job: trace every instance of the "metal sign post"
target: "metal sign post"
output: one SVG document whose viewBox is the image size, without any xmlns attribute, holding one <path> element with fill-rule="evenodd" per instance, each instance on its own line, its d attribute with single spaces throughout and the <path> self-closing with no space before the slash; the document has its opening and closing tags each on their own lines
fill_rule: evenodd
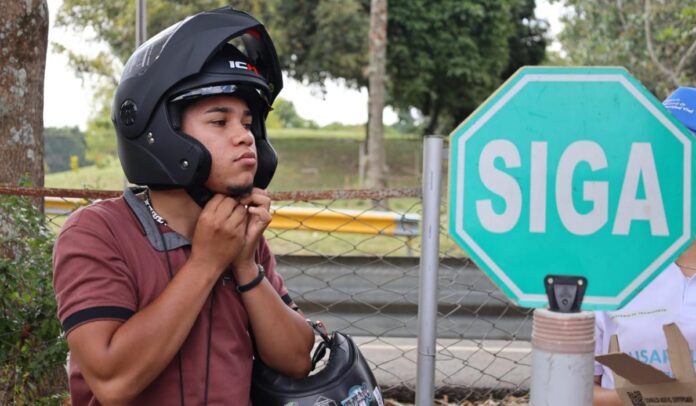
<svg viewBox="0 0 696 406">
<path fill-rule="evenodd" d="M 422 223 L 422 241 L 421 246 L 418 321 L 419 328 L 418 343 L 416 406 L 429 406 L 433 404 L 434 396 L 434 379 L 436 348 L 437 310 L 438 282 L 440 216 L 443 139 L 435 136 L 428 136 L 424 139 L 422 191 L 423 212 Z"/>
</svg>

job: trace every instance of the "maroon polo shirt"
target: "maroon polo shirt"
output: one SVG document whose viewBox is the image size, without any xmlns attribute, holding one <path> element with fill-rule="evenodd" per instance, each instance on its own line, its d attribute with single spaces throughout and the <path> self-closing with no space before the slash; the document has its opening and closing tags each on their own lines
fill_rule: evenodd
<svg viewBox="0 0 696 406">
<path fill-rule="evenodd" d="M 54 254 L 54 288 L 58 306 L 58 316 L 66 334 L 82 324 L 97 320 L 120 320 L 124 321 L 156 299 L 169 283 L 170 278 L 165 249 L 166 245 L 173 275 L 184 265 L 190 253 L 190 242 L 172 230 L 155 222 L 135 189 L 126 189 L 122 197 L 100 201 L 77 211 L 68 219 L 55 243 Z M 248 317 L 230 272 L 222 276 L 215 286 L 211 321 L 210 314 L 211 300 L 209 296 L 181 349 L 184 395 L 185 405 L 201 405 L 204 397 L 208 342 L 208 328 L 212 324 L 208 404 L 247 405 L 249 400 L 252 360 L 252 342 L 250 338 Z M 164 370 L 132 403 L 137 405 L 180 404 L 180 377 L 177 356 Z M 262 239 L 257 250 L 257 260 L 266 269 L 266 277 L 287 304 L 291 301 L 281 276 L 277 273 L 275 260 L 266 242 Z M 71 360 L 69 364 L 70 390 L 74 406 L 99 404 L 85 381 L 77 364 Z"/>
</svg>

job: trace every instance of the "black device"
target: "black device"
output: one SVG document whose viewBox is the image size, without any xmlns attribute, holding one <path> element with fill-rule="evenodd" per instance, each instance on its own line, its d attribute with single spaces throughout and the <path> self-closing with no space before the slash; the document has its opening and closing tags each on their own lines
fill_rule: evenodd
<svg viewBox="0 0 696 406">
<path fill-rule="evenodd" d="M 383 401 L 381 391 L 369 366 L 358 347 L 350 336 L 339 332 L 333 332 L 330 337 L 321 333 L 322 340 L 314 352 L 313 359 L 314 366 L 329 351 L 329 359 L 321 370 L 303 379 L 294 379 L 274 371 L 257 358 L 254 362 L 252 377 L 251 399 L 254 406 L 283 406 L 287 405 L 302 406 L 383 406 Z"/>
</svg>

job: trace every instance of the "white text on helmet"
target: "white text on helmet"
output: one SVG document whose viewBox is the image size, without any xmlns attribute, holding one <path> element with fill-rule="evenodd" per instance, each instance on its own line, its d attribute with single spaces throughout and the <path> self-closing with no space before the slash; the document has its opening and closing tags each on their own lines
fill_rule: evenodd
<svg viewBox="0 0 696 406">
<path fill-rule="evenodd" d="M 231 69 L 236 69 L 234 68 L 248 70 L 258 73 L 256 67 L 246 62 L 240 61 L 234 61 L 230 60 L 229 63 Z"/>
</svg>

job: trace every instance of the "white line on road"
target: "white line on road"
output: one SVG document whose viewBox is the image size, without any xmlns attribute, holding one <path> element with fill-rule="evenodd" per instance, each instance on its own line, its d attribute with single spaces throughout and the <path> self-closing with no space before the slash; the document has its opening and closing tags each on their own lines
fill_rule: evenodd
<svg viewBox="0 0 696 406">
<path fill-rule="evenodd" d="M 475 352 L 480 350 L 493 353 L 503 352 L 512 353 L 518 353 L 522 354 L 527 353 L 531 353 L 531 348 L 510 348 L 500 347 L 496 348 L 471 346 L 450 346 L 446 347 L 438 346 L 437 351 L 447 350 L 448 351 Z M 360 344 L 360 349 L 387 350 L 391 350 L 395 349 L 404 350 L 413 350 L 417 349 L 417 345 L 401 345 L 393 344 L 395 345 L 375 344 Z"/>
</svg>

